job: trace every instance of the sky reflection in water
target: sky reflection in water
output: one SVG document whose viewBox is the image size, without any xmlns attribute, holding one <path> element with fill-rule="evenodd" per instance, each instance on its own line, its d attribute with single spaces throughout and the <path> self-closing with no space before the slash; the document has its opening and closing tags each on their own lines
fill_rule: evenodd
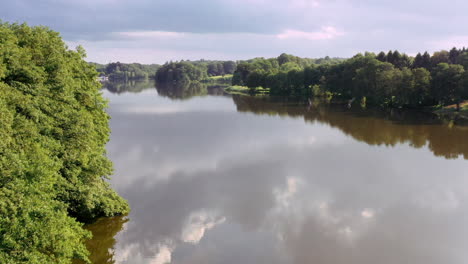
<svg viewBox="0 0 468 264">
<path fill-rule="evenodd" d="M 468 186 L 467 172 L 468 164 L 462 154 L 468 151 L 459 139 L 468 131 L 456 126 L 450 129 L 445 125 L 423 124 L 401 124 L 387 120 L 317 109 L 314 117 L 282 113 L 274 108 L 249 109 L 249 103 L 240 97 L 207 96 L 175 101 L 158 95 L 153 88 L 137 94 L 116 95 L 105 92 L 110 101 L 112 137 L 107 150 L 116 170 L 111 184 L 131 203 L 132 211 L 107 259 L 97 263 L 134 263 L 138 264 L 187 263 L 261 263 L 386 264 L 403 263 L 424 264 L 468 262 L 467 202 Z M 443 150 L 437 147 L 439 137 L 453 148 Z M 96 240 L 109 240 L 116 232 L 107 235 L 95 236 Z M 384 142 L 393 131 L 398 131 L 398 138 Z M 422 139 L 416 139 L 415 134 L 427 135 Z"/>
</svg>

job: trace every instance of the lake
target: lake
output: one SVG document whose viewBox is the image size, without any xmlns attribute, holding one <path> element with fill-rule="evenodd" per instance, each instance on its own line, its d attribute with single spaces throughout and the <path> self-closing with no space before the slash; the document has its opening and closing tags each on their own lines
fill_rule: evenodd
<svg viewBox="0 0 468 264">
<path fill-rule="evenodd" d="M 260 263 L 379 264 L 409 263 L 414 264 L 468 264 L 468 127 L 440 120 L 431 114 L 413 112 L 364 110 L 316 103 L 310 105 L 282 99 L 225 95 L 219 87 L 199 86 L 155 89 L 152 83 L 111 89 L 103 93 L 109 100 L 112 135 L 107 147 L 108 155 L 115 165 L 115 173 L 110 183 L 130 203 L 132 210 L 129 216 L 100 220 L 87 228 L 93 231 L 95 237 L 88 243 L 94 263 L 176 264 L 256 264 Z"/>
</svg>

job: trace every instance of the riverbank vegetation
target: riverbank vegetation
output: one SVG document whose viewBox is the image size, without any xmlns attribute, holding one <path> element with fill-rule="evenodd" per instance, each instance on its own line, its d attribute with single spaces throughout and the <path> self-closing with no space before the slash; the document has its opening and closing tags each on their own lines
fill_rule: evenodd
<svg viewBox="0 0 468 264">
<path fill-rule="evenodd" d="M 101 217 L 126 214 L 129 210 L 127 203 L 112 190 L 106 180 L 112 172 L 112 163 L 105 155 L 105 145 L 109 137 L 109 117 L 105 111 L 106 101 L 102 98 L 95 68 L 84 61 L 85 51 L 79 46 L 76 51 L 69 50 L 58 34 L 45 27 L 0 23 L 0 263 L 14 264 L 19 263 L 41 264 L 46 263 L 71 263 L 72 259 L 87 260 L 87 251 L 83 243 L 91 234 L 82 228 L 82 224 Z"/>
<path fill-rule="evenodd" d="M 230 77 L 234 72 L 237 66 L 236 62 L 232 61 L 209 61 L 202 60 L 198 61 L 191 61 L 169 62 L 163 65 L 156 73 L 156 81 L 160 83 L 172 83 L 176 82 L 180 83 L 185 82 L 191 82 L 204 81 L 208 82 L 215 81 L 221 81 L 227 78 L 231 79 Z"/>
<path fill-rule="evenodd" d="M 371 104 L 389 107 L 419 108 L 431 106 L 442 106 L 455 103 L 457 110 L 460 110 L 460 105 L 468 96 L 468 50 L 452 48 L 452 50 L 436 52 L 431 56 L 427 52 L 418 54 L 413 58 L 397 51 L 383 52 L 376 54 L 372 53 L 358 54 L 351 58 L 343 61 L 331 61 L 319 64 L 293 56 L 283 54 L 277 58 L 269 59 L 259 58 L 239 63 L 233 77 L 232 84 L 249 87 L 253 93 L 260 87 L 270 89 L 268 94 L 304 98 L 327 96 L 333 96 L 360 102 L 362 104 Z"/>
<path fill-rule="evenodd" d="M 206 78 L 208 79 L 202 80 L 205 83 L 222 83 L 231 84 L 232 79 L 233 75 L 232 74 L 229 74 L 225 75 L 213 76 Z"/>
<path fill-rule="evenodd" d="M 94 66 L 98 72 L 100 76 L 105 76 L 111 81 L 132 81 L 148 79 L 154 79 L 156 71 L 161 67 L 157 64 L 152 64 L 148 65 L 136 63 L 127 64 L 125 63 L 116 62 L 114 63 L 110 63 L 105 65 L 96 63 L 89 63 Z"/>
</svg>

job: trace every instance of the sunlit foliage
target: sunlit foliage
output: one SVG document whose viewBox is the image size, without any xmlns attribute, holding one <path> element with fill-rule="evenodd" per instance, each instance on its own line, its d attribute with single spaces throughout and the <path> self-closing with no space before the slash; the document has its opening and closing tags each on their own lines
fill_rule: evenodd
<svg viewBox="0 0 468 264">
<path fill-rule="evenodd" d="M 90 233 L 83 230 L 81 222 L 89 222 L 98 217 L 124 214 L 128 212 L 128 204 L 114 192 L 106 181 L 106 177 L 112 174 L 112 164 L 105 155 L 105 146 L 109 135 L 108 116 L 105 111 L 106 103 L 102 98 L 95 68 L 84 61 L 85 52 L 79 46 L 75 52 L 68 49 L 58 34 L 44 27 L 30 27 L 26 25 L 0 23 L 0 263 L 30 263 L 34 264 L 53 263 L 70 263 L 73 258 L 86 259 L 87 252 L 83 243 Z"/>
<path fill-rule="evenodd" d="M 210 77 L 217 76 L 224 76 L 233 74 L 237 64 L 233 61 L 215 61 L 199 60 L 197 61 L 191 61 L 169 62 L 163 65 L 156 73 L 156 81 L 160 83 L 166 83 L 179 82 L 177 83 L 198 81 L 209 80 Z"/>
<path fill-rule="evenodd" d="M 332 60 L 327 63 L 318 64 L 313 61 L 283 54 L 277 58 L 267 59 L 259 58 L 239 63 L 232 80 L 233 85 L 241 85 L 249 87 L 253 93 L 258 87 L 270 88 L 270 95 L 278 95 L 299 97 L 326 96 L 332 95 L 350 99 L 354 98 L 361 102 L 368 102 L 374 104 L 392 107 L 418 107 L 439 105 L 456 104 L 458 109 L 461 102 L 468 98 L 468 50 L 454 48 L 450 52 L 446 51 L 435 52 L 431 57 L 428 53 L 419 54 L 414 58 L 396 51 L 382 52 L 377 55 L 373 53 L 358 54 L 351 58 L 343 61 Z"/>
<path fill-rule="evenodd" d="M 128 64 L 119 62 L 109 63 L 110 64 L 105 65 L 94 63 L 89 63 L 95 66 L 98 73 L 102 76 L 106 76 L 112 81 L 118 81 L 141 80 L 150 78 L 154 78 L 157 71 L 161 65 L 155 64 L 146 65 L 138 63 L 132 63 Z"/>
</svg>

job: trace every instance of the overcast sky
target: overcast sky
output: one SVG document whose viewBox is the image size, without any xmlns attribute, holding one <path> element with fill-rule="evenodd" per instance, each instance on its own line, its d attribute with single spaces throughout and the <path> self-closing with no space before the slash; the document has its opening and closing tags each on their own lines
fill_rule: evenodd
<svg viewBox="0 0 468 264">
<path fill-rule="evenodd" d="M 349 57 L 358 52 L 397 49 L 412 55 L 420 51 L 434 51 L 454 47 L 468 46 L 468 1 L 464 0 L 391 0 L 205 0 L 0 0 L 0 19 L 9 22 L 26 22 L 31 25 L 45 25 L 61 33 L 71 49 L 80 44 L 87 50 L 88 60 L 103 63 L 114 61 L 150 63 L 163 63 L 169 60 L 192 59 L 245 59 L 255 57 L 274 57 L 284 52 L 304 57 Z"/>
</svg>

